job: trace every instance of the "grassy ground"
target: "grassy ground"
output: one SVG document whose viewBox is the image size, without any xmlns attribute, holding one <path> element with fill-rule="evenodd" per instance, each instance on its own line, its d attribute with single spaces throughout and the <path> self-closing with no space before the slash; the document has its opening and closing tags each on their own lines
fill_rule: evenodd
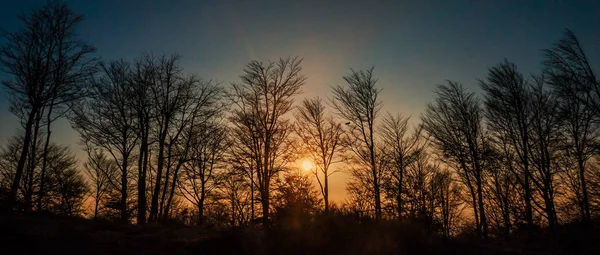
<svg viewBox="0 0 600 255">
<path fill-rule="evenodd" d="M 354 222 L 350 219 L 338 218 L 322 220 L 307 226 L 291 225 L 275 226 L 268 230 L 257 228 L 239 228 L 224 230 L 219 230 L 179 225 L 154 225 L 138 226 L 74 218 L 39 216 L 5 216 L 0 218 L 0 231 L 3 254 L 194 254 L 600 254 L 598 228 L 590 227 L 584 232 L 580 226 L 566 226 L 556 230 L 554 235 L 538 234 L 534 242 L 527 243 L 518 239 L 507 242 L 499 240 L 484 241 L 466 241 L 431 238 L 412 226 L 399 226 L 394 224 L 360 223 Z"/>
</svg>

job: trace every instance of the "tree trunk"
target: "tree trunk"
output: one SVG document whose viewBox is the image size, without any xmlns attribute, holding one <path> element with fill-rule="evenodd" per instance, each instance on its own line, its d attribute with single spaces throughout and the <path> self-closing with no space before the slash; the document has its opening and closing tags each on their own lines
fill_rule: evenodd
<svg viewBox="0 0 600 255">
<path fill-rule="evenodd" d="M 175 186 L 177 185 L 178 177 L 178 171 L 183 163 L 180 163 L 176 168 L 174 171 L 172 184 L 170 189 L 169 194 L 165 207 L 164 220 L 167 220 L 169 217 L 169 212 L 172 204 L 173 196 L 174 198 Z"/>
<path fill-rule="evenodd" d="M 97 192 L 95 197 L 94 214 L 94 219 L 97 219 L 99 207 L 99 201 L 100 197 Z"/>
<path fill-rule="evenodd" d="M 154 190 L 152 196 L 151 202 L 151 206 L 149 218 L 150 221 L 154 221 L 157 219 L 158 211 L 158 201 L 161 188 L 162 173 L 164 165 L 164 148 L 166 133 L 164 130 L 159 139 L 159 143 L 158 152 L 159 150 L 157 161 L 158 159 L 157 165 L 156 180 L 154 184 Z"/>
<path fill-rule="evenodd" d="M 325 171 L 324 174 L 325 174 L 324 178 L 324 194 L 325 212 L 328 213 L 329 211 L 329 192 L 328 179 L 327 172 L 329 171 Z"/>
<path fill-rule="evenodd" d="M 15 176 L 12 183 L 8 198 L 8 204 L 6 210 L 10 211 L 14 210 L 16 205 L 17 199 L 17 192 L 19 188 L 25 165 L 29 152 L 30 146 L 32 129 L 34 121 L 35 116 L 37 113 L 37 109 L 34 108 L 30 113 L 27 120 L 25 127 L 25 132 L 24 137 L 23 144 L 19 158 L 16 171 Z"/>
<path fill-rule="evenodd" d="M 588 197 L 587 186 L 585 178 L 585 164 L 583 159 L 582 152 L 578 152 L 578 161 L 579 175 L 581 183 L 582 197 L 582 205 L 580 206 L 581 214 L 583 221 L 586 222 L 590 220 L 591 219 L 590 212 L 589 202 Z"/>
<path fill-rule="evenodd" d="M 148 125 L 145 125 L 142 130 L 140 150 L 140 153 L 138 161 L 138 195 L 137 218 L 137 224 L 146 224 L 146 177 L 148 161 Z"/>
<path fill-rule="evenodd" d="M 43 198 L 45 195 L 45 179 L 47 163 L 47 159 L 50 141 L 51 131 L 51 116 L 53 108 L 54 100 L 54 98 L 49 106 L 49 110 L 47 116 L 47 132 L 46 137 L 43 154 L 42 163 L 40 182 L 40 188 L 37 200 L 37 211 L 41 211 L 42 209 Z"/>
<path fill-rule="evenodd" d="M 487 222 L 485 214 L 483 199 L 483 195 L 482 184 L 481 175 L 482 174 L 478 173 L 476 183 L 477 181 L 477 193 L 478 197 L 479 209 L 480 223 L 482 231 L 482 236 L 485 240 L 487 238 L 488 230 L 487 226 Z"/>
<path fill-rule="evenodd" d="M 264 227 L 268 227 L 269 225 L 269 205 L 270 207 L 269 200 L 269 195 L 268 188 L 267 189 L 265 185 L 265 189 L 262 193 L 261 191 L 261 200 L 263 220 L 263 225 Z"/>
<path fill-rule="evenodd" d="M 204 224 L 204 198 L 201 198 L 198 204 L 198 225 L 201 226 Z"/>
<path fill-rule="evenodd" d="M 166 196 L 167 194 L 169 184 L 171 165 L 172 167 L 171 160 L 173 156 L 172 153 L 172 140 L 168 146 L 167 153 L 167 161 L 165 175 L 165 179 L 164 184 L 162 190 L 162 194 L 160 200 L 159 208 L 158 213 L 158 217 L 161 218 L 166 219 L 165 215 L 167 214 L 165 211 L 165 202 L 167 198 Z"/>
<path fill-rule="evenodd" d="M 33 140 L 31 145 L 26 145 L 31 147 L 29 158 L 29 163 L 27 168 L 28 170 L 27 187 L 25 195 L 24 203 L 26 212 L 31 212 L 33 206 L 34 180 L 34 176 L 36 164 L 37 150 L 37 145 L 39 133 L 39 127 L 43 112 L 37 112 L 33 136 Z"/>
<path fill-rule="evenodd" d="M 400 166 L 398 170 L 399 170 L 398 189 L 396 197 L 397 207 L 397 214 L 398 220 L 401 220 L 402 216 L 402 203 L 403 181 L 403 166 Z M 401 160 L 400 164 L 403 164 Z"/>
<path fill-rule="evenodd" d="M 120 200 L 121 214 L 120 212 L 121 221 L 126 222 L 128 221 L 127 204 L 127 173 L 128 161 L 128 157 L 127 153 L 124 153 L 123 156 L 122 164 L 121 185 L 121 202 Z M 124 151 L 126 150 L 126 146 L 123 146 Z"/>
</svg>

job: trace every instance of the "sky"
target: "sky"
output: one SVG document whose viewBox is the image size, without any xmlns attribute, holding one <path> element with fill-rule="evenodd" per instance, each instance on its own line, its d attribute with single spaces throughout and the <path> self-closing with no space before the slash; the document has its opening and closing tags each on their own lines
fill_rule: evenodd
<svg viewBox="0 0 600 255">
<path fill-rule="evenodd" d="M 366 69 L 374 66 L 385 111 L 411 116 L 415 123 L 428 102 L 434 100 L 434 87 L 448 80 L 461 82 L 470 90 L 479 93 L 478 79 L 485 78 L 487 69 L 506 59 L 515 63 L 524 74 L 531 74 L 540 72 L 541 50 L 549 47 L 562 36 L 565 28 L 569 28 L 578 36 L 594 68 L 600 67 L 600 1 L 549 0 L 545 1 L 375 1 L 199 1 L 187 0 L 153 1 L 104 0 L 66 2 L 76 12 L 86 16 L 79 30 L 81 38 L 97 48 L 96 55 L 105 61 L 122 59 L 130 60 L 145 52 L 160 53 L 177 53 L 182 55 L 181 64 L 185 71 L 226 84 L 237 81 L 246 63 L 252 60 L 266 61 L 291 56 L 303 57 L 303 70 L 308 79 L 299 98 L 319 96 L 324 98 L 331 97 L 331 86 L 343 84 L 342 76 L 347 74 L 351 68 Z M 0 9 L 0 29 L 15 31 L 23 26 L 18 16 L 42 5 L 47 1 L 20 0 L 3 3 Z M 6 91 L 0 89 L 0 147 L 20 128 L 16 118 L 10 113 Z M 78 144 L 79 137 L 66 120 L 61 120 L 53 127 L 53 141 L 68 145 L 84 161 L 84 154 Z M 343 200 L 346 175 L 341 173 L 332 177 L 331 198 L 335 201 Z M 0 73 L 0 80 L 11 79 L 6 74 Z"/>
</svg>

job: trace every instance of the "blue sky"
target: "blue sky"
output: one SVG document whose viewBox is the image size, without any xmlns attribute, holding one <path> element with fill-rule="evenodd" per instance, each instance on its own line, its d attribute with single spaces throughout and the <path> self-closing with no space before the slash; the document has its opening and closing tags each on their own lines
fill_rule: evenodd
<svg viewBox="0 0 600 255">
<path fill-rule="evenodd" d="M 265 61 L 295 55 L 303 57 L 304 72 L 308 77 L 303 96 L 328 96 L 332 85 L 343 84 L 342 76 L 348 73 L 349 68 L 365 69 L 375 65 L 375 72 L 379 79 L 385 110 L 410 115 L 416 120 L 428 101 L 433 100 L 433 88 L 447 79 L 461 82 L 474 91 L 479 91 L 477 79 L 484 78 L 487 69 L 506 58 L 516 63 L 524 73 L 538 72 L 541 59 L 541 49 L 549 47 L 561 37 L 564 29 L 569 27 L 578 36 L 594 66 L 598 67 L 600 63 L 600 1 L 332 1 L 131 1 L 67 1 L 74 11 L 85 15 L 86 19 L 79 29 L 81 37 L 99 49 L 97 55 L 104 60 L 131 59 L 144 52 L 165 53 L 178 53 L 183 56 L 181 64 L 188 73 L 195 73 L 204 78 L 225 82 L 236 81 L 246 62 L 255 59 Z M 22 26 L 18 15 L 43 5 L 45 1 L 20 0 L 2 4 L 0 11 L 0 28 L 14 32 Z M 13 134 L 20 125 L 8 110 L 7 93 L 0 91 L 0 146 Z M 65 120 L 56 124 L 54 141 L 71 145 L 76 152 L 78 137 Z M 0 73 L 0 79 L 11 78 Z"/>
</svg>

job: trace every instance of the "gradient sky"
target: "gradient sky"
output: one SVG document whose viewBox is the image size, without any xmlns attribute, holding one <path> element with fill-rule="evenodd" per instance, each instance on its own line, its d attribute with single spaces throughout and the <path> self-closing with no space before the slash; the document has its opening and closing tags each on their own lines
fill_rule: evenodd
<svg viewBox="0 0 600 255">
<path fill-rule="evenodd" d="M 67 1 L 73 10 L 87 16 L 79 30 L 83 38 L 98 49 L 97 55 L 104 60 L 131 59 L 145 52 L 164 53 L 178 53 L 183 56 L 181 64 L 188 73 L 195 73 L 206 79 L 211 79 L 225 82 L 237 81 L 245 63 L 254 59 L 263 61 L 298 55 L 304 58 L 304 72 L 308 77 L 303 96 L 330 96 L 330 86 L 343 83 L 342 76 L 348 73 L 349 68 L 365 69 L 375 65 L 375 73 L 379 78 L 385 110 L 411 115 L 416 120 L 428 101 L 433 100 L 433 88 L 447 79 L 461 82 L 474 91 L 479 91 L 477 79 L 484 78 L 487 69 L 506 58 L 516 63 L 525 74 L 539 72 L 540 50 L 549 47 L 561 37 L 564 29 L 569 28 L 579 37 L 594 67 L 600 66 L 600 1 L 400 1 L 194 1 L 190 0 L 170 1 L 130 1 L 97 0 L 93 1 Z M 0 28 L 14 32 L 22 26 L 18 15 L 43 5 L 45 1 L 19 0 L 1 4 L 0 13 Z M 0 91 L 0 145 L 4 144 L 20 125 L 8 110 L 8 102 L 5 91 Z M 53 127 L 53 141 L 70 145 L 79 155 L 84 156 L 76 142 L 80 139 L 65 120 Z M 332 200 L 343 199 L 344 174 L 340 174 L 332 180 Z M 0 80 L 9 78 L 4 74 L 0 74 Z"/>
</svg>

